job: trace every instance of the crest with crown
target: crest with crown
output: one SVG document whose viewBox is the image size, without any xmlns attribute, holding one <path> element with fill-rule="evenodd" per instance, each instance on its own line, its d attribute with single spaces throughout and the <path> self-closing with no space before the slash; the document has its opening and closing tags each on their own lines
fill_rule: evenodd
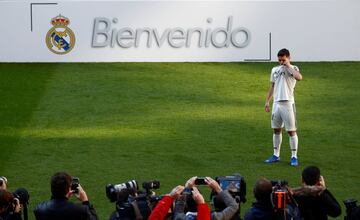
<svg viewBox="0 0 360 220">
<path fill-rule="evenodd" d="M 70 24 L 70 20 L 69 19 L 65 17 L 60 14 L 59 15 L 51 19 L 51 24 L 54 26 L 66 26 Z"/>
</svg>

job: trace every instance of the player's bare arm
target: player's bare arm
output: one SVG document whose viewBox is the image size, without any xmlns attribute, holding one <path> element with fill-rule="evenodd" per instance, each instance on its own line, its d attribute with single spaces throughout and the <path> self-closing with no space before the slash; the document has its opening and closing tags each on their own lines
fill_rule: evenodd
<svg viewBox="0 0 360 220">
<path fill-rule="evenodd" d="M 271 83 L 268 93 L 267 98 L 266 96 L 265 109 L 266 112 L 270 112 L 270 101 L 272 98 L 274 90 L 274 83 Z"/>
</svg>

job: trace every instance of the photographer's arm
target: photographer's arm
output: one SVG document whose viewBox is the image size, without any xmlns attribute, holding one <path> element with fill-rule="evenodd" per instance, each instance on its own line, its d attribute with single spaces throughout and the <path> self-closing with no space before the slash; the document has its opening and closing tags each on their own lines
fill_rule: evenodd
<svg viewBox="0 0 360 220">
<path fill-rule="evenodd" d="M 169 210 L 175 199 L 177 199 L 181 194 L 184 188 L 185 187 L 178 185 L 180 186 L 175 187 L 169 194 L 162 198 L 161 202 L 160 200 L 159 202 L 155 208 L 151 213 L 149 220 L 161 220 L 165 219 L 166 215 L 167 215 Z"/>
<path fill-rule="evenodd" d="M 327 190 L 325 190 L 320 196 L 321 200 L 325 210 L 329 216 L 333 217 L 337 217 L 341 215 L 341 207 L 340 205 L 331 193 Z"/>
<path fill-rule="evenodd" d="M 226 206 L 226 207 L 223 211 L 219 212 L 213 212 L 212 214 L 213 220 L 225 220 L 230 219 L 235 215 L 239 208 L 239 205 L 226 189 L 218 194 L 218 196 L 222 198 Z"/>
<path fill-rule="evenodd" d="M 210 210 L 203 197 L 200 193 L 198 189 L 195 186 L 193 189 L 193 198 L 195 201 L 197 205 L 197 220 L 210 220 Z"/>
<path fill-rule="evenodd" d="M 89 220 L 98 220 L 98 217 L 96 212 L 94 208 L 90 203 L 87 195 L 83 188 L 82 188 L 80 184 L 79 185 L 78 187 L 79 193 L 74 195 L 82 202 L 82 205 L 86 206 L 86 210 L 87 218 Z"/>
</svg>

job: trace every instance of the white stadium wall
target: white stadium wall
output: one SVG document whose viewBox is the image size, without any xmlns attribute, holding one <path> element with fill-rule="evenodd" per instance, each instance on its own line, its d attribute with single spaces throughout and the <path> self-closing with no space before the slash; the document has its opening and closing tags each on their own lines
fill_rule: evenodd
<svg viewBox="0 0 360 220">
<path fill-rule="evenodd" d="M 87 1 L 83 0 L 73 1 L 0 1 L 0 62 L 117 62 L 138 61 L 151 62 L 166 61 L 175 62 L 188 61 L 192 62 L 207 61 L 225 62 L 236 61 L 274 61 L 278 50 L 285 47 L 291 50 L 293 60 L 300 61 L 360 61 L 360 0 L 284 1 L 127 1 Z M 66 25 L 60 17 L 51 24 L 51 20 L 59 15 L 66 17 L 70 23 Z"/>
</svg>

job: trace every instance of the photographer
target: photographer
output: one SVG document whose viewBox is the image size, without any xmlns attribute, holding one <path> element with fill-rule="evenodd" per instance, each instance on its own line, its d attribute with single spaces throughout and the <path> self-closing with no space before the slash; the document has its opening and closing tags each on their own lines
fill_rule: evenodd
<svg viewBox="0 0 360 220">
<path fill-rule="evenodd" d="M 253 192 L 256 199 L 256 202 L 252 205 L 251 209 L 246 212 L 244 219 L 247 220 L 269 220 L 274 219 L 274 213 L 272 203 L 271 204 L 272 185 L 271 181 L 265 178 L 261 178 L 256 181 Z"/>
<path fill-rule="evenodd" d="M 227 220 L 232 219 L 239 209 L 239 205 L 232 196 L 229 192 L 228 190 L 222 190 L 218 182 L 213 179 L 209 177 L 206 177 L 205 180 L 206 184 L 211 188 L 216 195 L 213 198 L 214 205 L 215 211 L 211 213 L 211 219 L 214 220 Z"/>
<path fill-rule="evenodd" d="M 64 172 L 59 172 L 54 175 L 51 179 L 51 189 L 52 195 L 51 200 L 41 203 L 37 205 L 34 211 L 35 216 L 37 220 L 97 220 L 98 218 L 96 214 L 95 209 L 90 204 L 86 193 L 81 186 L 77 182 L 76 189 L 72 188 L 72 182 L 73 178 L 68 174 Z M 75 204 L 68 201 L 74 194 L 81 202 L 81 204 Z"/>
<path fill-rule="evenodd" d="M 184 187 L 180 185 L 176 187 L 171 191 L 171 192 L 163 197 L 158 203 L 155 208 L 151 213 L 149 220 L 161 220 L 165 219 L 174 201 L 180 197 L 182 192 L 183 192 L 184 188 Z"/>
<path fill-rule="evenodd" d="M 324 179 L 320 174 L 320 169 L 315 166 L 309 166 L 304 169 L 302 173 L 302 179 L 303 187 L 293 189 L 293 196 L 297 202 L 302 216 L 304 220 L 326 220 L 328 215 L 332 217 L 338 217 L 341 213 L 341 208 L 338 202 L 326 187 Z"/>
<path fill-rule="evenodd" d="M 0 220 L 21 220 L 21 212 L 20 214 L 21 208 L 20 203 L 18 199 L 13 197 L 15 196 L 10 192 L 4 189 L 0 189 Z"/>
<path fill-rule="evenodd" d="M 175 209 L 174 214 L 174 219 L 191 219 L 194 217 L 199 220 L 210 220 L 210 209 L 206 204 L 203 197 L 200 193 L 198 189 L 194 187 L 191 195 L 185 195 L 191 197 L 194 202 L 194 206 L 190 209 L 193 211 L 192 214 L 196 213 L 196 217 L 193 215 L 186 215 L 183 209 L 178 212 Z M 180 199 L 184 190 L 184 186 L 177 186 L 167 195 L 162 198 L 159 202 L 155 208 L 151 213 L 149 220 L 161 220 L 165 219 L 170 210 L 171 206 L 175 200 Z"/>
<path fill-rule="evenodd" d="M 199 179 L 196 177 L 192 177 L 186 182 L 185 187 L 189 189 L 193 188 L 196 184 L 197 180 L 201 180 L 199 184 L 204 184 L 208 186 L 213 190 L 216 195 L 214 197 L 215 211 L 210 213 L 212 214 L 210 215 L 212 220 L 228 220 L 234 217 L 234 216 L 237 212 L 239 208 L 239 206 L 234 199 L 227 190 L 222 190 L 222 189 L 218 183 L 218 182 L 213 179 L 209 177 L 205 177 L 204 179 Z M 186 202 L 191 204 L 191 200 Z"/>
</svg>

